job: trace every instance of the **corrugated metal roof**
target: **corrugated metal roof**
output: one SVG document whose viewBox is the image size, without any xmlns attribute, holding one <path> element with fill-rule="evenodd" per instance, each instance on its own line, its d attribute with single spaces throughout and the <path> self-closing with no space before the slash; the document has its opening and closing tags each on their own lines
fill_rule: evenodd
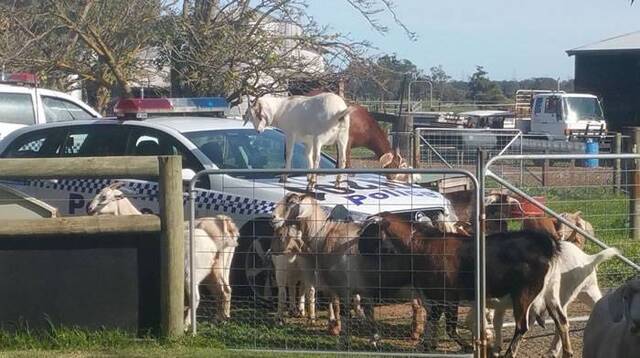
<svg viewBox="0 0 640 358">
<path fill-rule="evenodd" d="M 613 51 L 640 51 L 640 31 L 630 33 L 621 35 L 596 42 L 582 46 L 566 51 L 569 56 L 586 52 Z"/>
</svg>

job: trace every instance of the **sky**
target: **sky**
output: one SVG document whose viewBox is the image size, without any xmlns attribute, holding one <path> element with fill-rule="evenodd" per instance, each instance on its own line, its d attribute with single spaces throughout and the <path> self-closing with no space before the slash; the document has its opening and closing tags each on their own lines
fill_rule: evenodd
<svg viewBox="0 0 640 358">
<path fill-rule="evenodd" d="M 566 55 L 566 50 L 622 34 L 640 30 L 640 3 L 631 6 L 628 0 L 436 0 L 394 0 L 400 19 L 419 36 L 416 42 L 411 41 L 401 28 L 383 15 L 380 19 L 391 30 L 385 34 L 376 33 L 362 16 L 344 0 L 310 0 L 308 11 L 320 25 L 328 25 L 334 31 L 349 34 L 352 39 L 367 39 L 383 53 L 395 53 L 401 58 L 408 59 L 427 72 L 430 67 L 441 64 L 447 73 L 455 79 L 467 79 L 475 70 L 476 65 L 483 65 L 491 79 L 500 80 L 524 79 L 532 77 L 573 78 L 574 60 Z"/>
</svg>

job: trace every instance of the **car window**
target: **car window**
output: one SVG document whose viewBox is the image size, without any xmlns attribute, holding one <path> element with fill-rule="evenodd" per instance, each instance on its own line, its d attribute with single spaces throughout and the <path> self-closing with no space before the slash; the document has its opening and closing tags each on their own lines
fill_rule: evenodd
<svg viewBox="0 0 640 358">
<path fill-rule="evenodd" d="M 547 97 L 545 101 L 545 113 L 556 114 L 559 112 L 561 104 L 559 97 Z"/>
<path fill-rule="evenodd" d="M 67 100 L 53 97 L 43 96 L 42 98 L 45 115 L 47 122 L 54 122 L 83 119 L 91 119 L 95 117 L 81 107 Z"/>
<path fill-rule="evenodd" d="M 539 114 L 537 113 L 541 113 L 542 109 L 543 98 L 537 98 L 535 102 L 534 113 Z"/>
<path fill-rule="evenodd" d="M 35 123 L 34 107 L 33 106 L 32 97 L 30 94 L 16 93 L 0 93 L 0 122 L 3 122 L 17 124 L 31 125 Z"/>
<path fill-rule="evenodd" d="M 222 130 L 191 132 L 185 134 L 198 148 L 205 155 L 219 168 L 224 169 L 280 169 L 285 167 L 285 137 L 281 132 L 269 129 L 261 133 L 251 129 L 235 129 L 233 130 Z M 305 169 L 309 167 L 303 144 L 297 143 L 294 148 L 292 163 L 292 169 Z M 322 155 L 319 168 L 332 168 L 336 165 L 326 157 Z M 261 175 L 250 173 L 242 177 L 257 178 Z"/>
<path fill-rule="evenodd" d="M 125 154 L 126 146 L 126 140 L 122 139 L 127 137 L 127 131 L 126 127 L 118 125 L 90 125 L 86 126 L 74 126 L 69 129 L 66 134 L 63 143 L 62 156 L 80 156 L 84 157 L 91 156 L 121 156 Z"/>
<path fill-rule="evenodd" d="M 5 151 L 2 156 L 8 158 L 38 158 L 55 157 L 60 154 L 62 131 L 55 129 L 53 130 L 42 130 L 40 131 L 27 133 L 15 139 L 8 147 Z"/>
<path fill-rule="evenodd" d="M 182 156 L 182 164 L 183 168 L 187 168 L 192 170 L 197 173 L 205 168 L 202 165 L 188 149 L 177 140 L 168 134 L 149 128 L 135 128 L 132 132 L 129 138 L 129 142 L 127 151 L 127 155 L 140 156 L 177 155 Z M 203 188 L 209 188 L 209 181 L 205 177 L 197 186 Z"/>
</svg>

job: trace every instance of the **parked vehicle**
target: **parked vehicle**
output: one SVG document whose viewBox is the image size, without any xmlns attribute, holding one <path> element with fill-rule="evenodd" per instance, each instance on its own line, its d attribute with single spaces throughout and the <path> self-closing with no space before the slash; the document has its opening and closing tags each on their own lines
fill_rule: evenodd
<svg viewBox="0 0 640 358">
<path fill-rule="evenodd" d="M 521 91 L 516 94 L 516 116 L 513 125 L 524 133 L 542 135 L 552 139 L 570 139 L 575 136 L 602 136 L 606 134 L 607 127 L 602 108 L 597 96 L 590 94 L 568 93 L 560 91 Z M 527 103 L 529 97 L 529 106 L 527 111 L 523 103 Z"/>
<path fill-rule="evenodd" d="M 265 295 L 271 288 L 271 259 L 268 251 L 273 233 L 270 223 L 270 216 L 277 202 L 288 192 L 307 192 L 307 176 L 290 176 L 286 183 L 281 183 L 276 175 L 265 176 L 249 170 L 284 168 L 285 135 L 277 129 L 268 128 L 259 134 L 250 124 L 244 125 L 242 121 L 222 117 L 227 108 L 220 108 L 221 99 L 186 99 L 174 100 L 166 99 L 132 99 L 117 105 L 116 110 L 123 118 L 72 121 L 44 124 L 18 129 L 7 136 L 0 144 L 0 158 L 30 158 L 151 155 L 182 155 L 184 179 L 191 179 L 195 173 L 205 169 L 250 169 L 241 175 L 210 175 L 197 183 L 196 217 L 220 214 L 231 216 L 240 229 L 239 247 L 233 263 L 234 268 L 231 281 L 242 284 L 248 280 L 257 295 Z M 388 181 L 385 176 L 369 174 L 348 177 L 348 188 L 334 188 L 335 176 L 321 176 L 313 194 L 323 207 L 330 209 L 340 204 L 346 207 L 354 219 L 360 220 L 383 211 L 398 213 L 410 220 L 419 220 L 425 216 L 432 217 L 442 214 L 448 217 L 452 211 L 450 202 L 438 192 L 415 185 Z M 90 200 L 112 180 L 61 179 L 57 180 L 29 180 L 7 181 L 3 183 L 57 207 L 62 215 L 85 215 Z M 158 212 L 158 186 L 155 181 L 122 179 L 133 203 L 143 213 Z M 303 145 L 297 144 L 294 149 L 292 168 L 308 168 Z M 335 161 L 323 153 L 319 168 L 335 168 Z M 220 117 L 197 117 L 198 111 L 219 112 Z M 146 118 L 160 113 L 164 116 L 143 120 L 126 118 Z M 181 112 L 180 116 L 166 117 Z"/>
<path fill-rule="evenodd" d="M 26 73 L 16 73 L 6 76 L 6 79 L 0 80 L 0 139 L 17 129 L 26 126 L 43 123 L 57 122 L 71 120 L 101 118 L 100 114 L 86 104 L 67 94 L 60 92 L 37 87 L 36 79 L 34 75 Z"/>
</svg>

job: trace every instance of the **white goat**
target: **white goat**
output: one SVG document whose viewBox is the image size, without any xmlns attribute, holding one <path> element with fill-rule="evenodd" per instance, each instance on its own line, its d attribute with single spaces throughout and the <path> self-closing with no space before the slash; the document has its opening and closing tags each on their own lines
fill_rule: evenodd
<svg viewBox="0 0 640 358">
<path fill-rule="evenodd" d="M 323 93 L 315 96 L 269 97 L 262 97 L 256 100 L 254 104 L 249 106 L 244 116 L 245 122 L 251 121 L 257 131 L 261 132 L 268 126 L 274 126 L 279 128 L 286 134 L 286 169 L 291 169 L 294 144 L 299 141 L 305 144 L 309 168 L 315 169 L 319 167 L 322 146 L 336 144 L 338 148 L 338 168 L 345 168 L 347 146 L 349 138 L 350 114 L 355 108 L 349 107 L 341 97 L 332 93 Z M 316 175 L 309 175 L 309 187 L 314 188 L 316 181 Z M 336 179 L 336 185 L 339 186 L 343 180 L 343 175 L 338 175 Z M 286 175 L 282 178 L 286 181 Z"/>
<path fill-rule="evenodd" d="M 239 232 L 231 218 L 223 215 L 197 219 L 195 225 L 194 240 L 196 252 L 195 260 L 196 270 L 193 278 L 200 286 L 210 274 L 212 276 L 206 283 L 211 293 L 221 298 L 220 303 L 219 315 L 225 319 L 230 318 L 231 289 L 230 282 L 230 268 L 238 238 Z M 87 210 L 89 215 L 143 215 L 129 200 L 120 189 L 124 183 L 116 182 L 102 189 L 90 203 Z M 189 250 L 188 228 L 185 222 L 185 292 L 188 299 L 191 295 L 190 278 Z M 185 327 L 191 325 L 190 307 L 186 306 Z M 192 309 L 197 310 L 200 300 L 199 292 L 195 291 L 195 297 L 196 304 Z"/>
<path fill-rule="evenodd" d="M 597 265 L 613 257 L 620 252 L 614 248 L 606 249 L 595 255 L 587 255 L 575 245 L 566 241 L 560 241 L 561 251 L 554 268 L 540 295 L 534 300 L 529 311 L 529 321 L 531 326 L 537 318 L 540 322 L 548 307 L 560 307 L 561 312 L 550 312 L 553 319 L 561 321 L 560 327 L 564 327 L 567 331 L 559 332 L 557 323 L 554 339 L 547 353 L 551 357 L 558 357 L 562 348 L 564 357 L 572 355 L 568 334 L 567 311 L 567 306 L 579 296 L 582 301 L 591 307 L 602 297 L 597 281 L 596 269 Z M 512 308 L 512 302 L 507 298 L 489 300 L 488 306 L 495 310 L 493 321 L 495 332 L 494 354 L 499 355 L 502 342 L 502 328 L 505 311 Z"/>
<path fill-rule="evenodd" d="M 583 358 L 635 358 L 640 354 L 640 278 L 627 282 L 613 292 L 608 294 L 596 303 L 584 331 L 583 340 Z"/>
</svg>

